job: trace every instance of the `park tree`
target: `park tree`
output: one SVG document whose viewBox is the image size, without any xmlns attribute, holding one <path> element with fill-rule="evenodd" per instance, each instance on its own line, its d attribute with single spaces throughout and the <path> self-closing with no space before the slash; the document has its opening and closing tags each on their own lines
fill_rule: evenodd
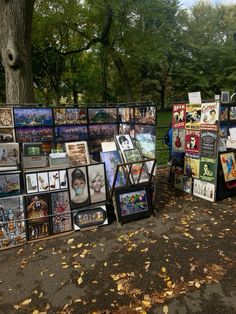
<svg viewBox="0 0 236 314">
<path fill-rule="evenodd" d="M 6 93 L 6 102 L 15 104 L 20 103 L 31 103 L 34 101 L 33 82 L 30 54 L 30 43 L 34 0 L 0 0 L 0 44 L 2 63 L 5 71 Z"/>
</svg>

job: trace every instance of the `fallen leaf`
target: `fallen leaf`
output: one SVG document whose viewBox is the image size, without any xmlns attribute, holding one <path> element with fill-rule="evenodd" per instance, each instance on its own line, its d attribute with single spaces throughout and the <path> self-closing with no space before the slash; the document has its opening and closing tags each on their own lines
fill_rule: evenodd
<svg viewBox="0 0 236 314">
<path fill-rule="evenodd" d="M 169 312 L 168 306 L 166 305 L 164 305 L 163 308 L 163 313 L 166 314 Z"/>
<path fill-rule="evenodd" d="M 81 277 L 79 277 L 77 281 L 78 285 L 82 284 L 83 282 L 83 278 Z"/>
<path fill-rule="evenodd" d="M 32 300 L 33 299 L 27 299 L 25 300 L 20 304 L 24 306 L 30 304 Z"/>
<path fill-rule="evenodd" d="M 67 243 L 68 244 L 70 244 L 75 240 L 72 238 L 68 240 Z"/>
</svg>

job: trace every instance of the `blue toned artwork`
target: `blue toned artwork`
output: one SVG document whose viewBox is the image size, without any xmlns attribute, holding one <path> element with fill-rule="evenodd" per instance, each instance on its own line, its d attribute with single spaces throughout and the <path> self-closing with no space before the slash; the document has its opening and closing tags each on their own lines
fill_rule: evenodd
<svg viewBox="0 0 236 314">
<path fill-rule="evenodd" d="M 53 121 L 52 112 L 51 108 L 14 108 L 14 112 L 15 124 L 16 127 L 21 126 L 51 126 L 53 125 Z"/>
</svg>

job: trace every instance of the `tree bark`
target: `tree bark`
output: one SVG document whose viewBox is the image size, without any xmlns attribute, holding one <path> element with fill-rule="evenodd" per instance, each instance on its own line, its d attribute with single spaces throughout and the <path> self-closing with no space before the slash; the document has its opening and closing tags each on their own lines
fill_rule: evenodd
<svg viewBox="0 0 236 314">
<path fill-rule="evenodd" d="M 34 102 L 33 79 L 30 56 L 32 20 L 33 14 L 34 0 L 0 0 L 0 46 L 3 66 L 5 71 L 6 91 L 6 103 L 12 104 L 29 103 Z"/>
</svg>

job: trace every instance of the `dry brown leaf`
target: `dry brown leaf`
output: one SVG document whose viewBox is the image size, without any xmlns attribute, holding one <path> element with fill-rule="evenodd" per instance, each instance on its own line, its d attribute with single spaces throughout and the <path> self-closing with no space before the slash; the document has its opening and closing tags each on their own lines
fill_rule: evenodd
<svg viewBox="0 0 236 314">
<path fill-rule="evenodd" d="M 74 239 L 75 238 L 72 238 L 68 240 L 67 243 L 68 244 L 69 244 L 73 243 Z"/>
<path fill-rule="evenodd" d="M 83 282 L 83 278 L 80 276 L 77 280 L 78 285 L 81 285 Z"/>
<path fill-rule="evenodd" d="M 24 300 L 24 301 L 20 303 L 20 305 L 25 306 L 31 303 L 32 299 L 28 299 Z"/>
<path fill-rule="evenodd" d="M 164 305 L 163 308 L 163 313 L 166 314 L 169 312 L 168 306 L 166 305 Z"/>
</svg>

